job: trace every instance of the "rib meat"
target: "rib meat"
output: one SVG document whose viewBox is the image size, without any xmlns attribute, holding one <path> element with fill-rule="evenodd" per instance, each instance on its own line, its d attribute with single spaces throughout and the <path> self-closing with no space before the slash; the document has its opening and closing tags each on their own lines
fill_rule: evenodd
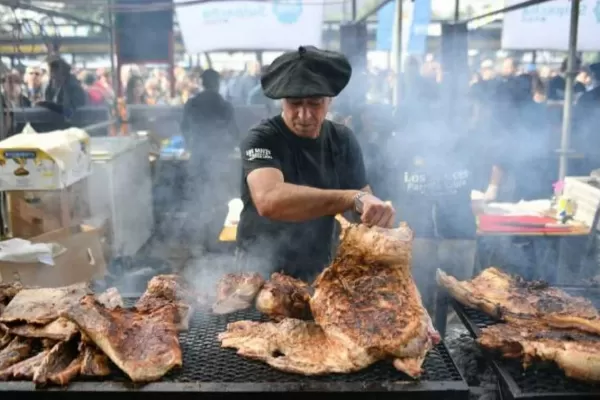
<svg viewBox="0 0 600 400">
<path fill-rule="evenodd" d="M 525 324 L 496 324 L 483 329 L 477 343 L 486 348 L 500 351 L 507 358 L 522 358 L 524 367 L 528 367 L 534 360 L 553 361 L 565 372 L 566 376 L 583 381 L 596 382 L 600 381 L 600 337 L 595 335 L 572 329 L 566 330 L 548 327 L 544 325 L 529 322 Z"/>
<path fill-rule="evenodd" d="M 111 371 L 108 357 L 94 345 L 90 344 L 81 343 L 80 346 L 81 363 L 80 368 L 80 374 L 83 376 L 88 376 L 101 377 L 110 375 Z"/>
<path fill-rule="evenodd" d="M 311 319 L 311 315 L 309 303 L 310 298 L 309 287 L 306 283 L 292 277 L 278 273 L 273 273 L 269 281 L 266 282 L 256 297 L 256 306 L 257 310 L 267 315 L 272 319 L 276 321 L 280 321 L 285 318 Z"/>
<path fill-rule="evenodd" d="M 12 379 L 19 380 L 29 380 L 33 379 L 34 374 L 45 358 L 49 354 L 50 350 L 49 349 L 41 352 L 34 356 L 17 363 L 6 369 L 0 370 L 0 381 Z"/>
<path fill-rule="evenodd" d="M 47 353 L 33 375 L 33 381 L 38 385 L 45 385 L 49 383 L 53 383 L 62 386 L 66 385 L 72 380 L 79 375 L 81 367 L 82 356 L 78 353 L 76 344 L 69 342 L 59 342 Z"/>
<path fill-rule="evenodd" d="M 77 304 L 64 313 L 65 317 L 77 324 L 80 330 L 100 348 L 111 360 L 115 364 L 135 382 L 148 382 L 158 380 L 172 369 L 182 365 L 182 356 L 177 333 L 176 321 L 177 317 L 177 308 L 172 305 L 167 305 L 147 313 L 117 308 L 111 311 L 98 303 L 93 296 L 86 296 Z"/>
<path fill-rule="evenodd" d="M 26 324 L 20 324 L 9 328 L 10 333 L 17 336 L 27 337 L 32 338 L 49 339 L 57 341 L 67 341 L 74 337 L 78 332 L 77 326 L 73 323 L 65 318 L 59 318 L 46 325 Z"/>
<path fill-rule="evenodd" d="M 0 351 L 0 371 L 9 367 L 19 362 L 28 357 L 32 349 L 32 345 L 31 340 L 24 339 L 20 338 L 14 338 L 4 349 Z"/>
<path fill-rule="evenodd" d="M 343 222 L 340 245 L 335 260 L 315 281 L 315 292 L 310 303 L 315 320 L 323 329 L 328 337 L 335 339 L 347 348 L 362 348 L 376 359 L 395 358 L 394 366 L 411 377 L 420 377 L 422 363 L 427 353 L 440 338 L 432 327 L 430 318 L 422 304 L 420 295 L 411 275 L 412 232 L 406 227 L 390 230 L 369 228 L 363 225 L 351 225 Z"/>
<path fill-rule="evenodd" d="M 224 276 L 219 282 L 217 286 L 217 299 L 213 307 L 213 312 L 217 314 L 225 314 L 230 313 L 250 307 L 259 291 L 265 283 L 264 279 L 257 273 L 243 273 L 235 274 L 231 273 Z"/>
<path fill-rule="evenodd" d="M 464 305 L 480 310 L 489 315 L 500 320 L 518 322 L 522 320 L 530 320 L 542 323 L 558 328 L 573 328 L 600 335 L 600 315 L 591 302 L 583 298 L 571 296 L 560 289 L 551 287 L 542 282 L 528 282 L 519 277 L 510 275 L 496 268 L 490 267 L 483 271 L 475 278 L 469 281 L 459 281 L 438 269 L 437 276 L 438 283 L 447 289 L 451 296 Z"/>
<path fill-rule="evenodd" d="M 228 324 L 226 332 L 219 334 L 219 339 L 223 348 L 238 348 L 238 355 L 262 361 L 275 368 L 283 371 L 308 375 L 317 375 L 331 373 L 347 373 L 359 370 L 377 361 L 363 349 L 354 347 L 348 348 L 341 343 L 327 337 L 319 326 L 312 322 L 288 318 L 278 323 L 270 322 L 264 323 L 249 321 L 241 321 Z"/>
<path fill-rule="evenodd" d="M 135 305 L 136 309 L 142 312 L 150 312 L 158 309 L 164 306 L 173 305 L 177 307 L 177 317 L 176 322 L 179 331 L 185 331 L 189 329 L 189 322 L 193 311 L 191 304 L 194 300 L 193 292 L 187 287 L 182 278 L 176 275 L 159 275 L 152 278 L 149 282 L 145 292 Z"/>
</svg>

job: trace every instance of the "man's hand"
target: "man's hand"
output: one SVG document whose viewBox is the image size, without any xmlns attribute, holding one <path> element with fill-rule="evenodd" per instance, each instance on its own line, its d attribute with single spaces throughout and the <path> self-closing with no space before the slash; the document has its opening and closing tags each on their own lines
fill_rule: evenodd
<svg viewBox="0 0 600 400">
<path fill-rule="evenodd" d="M 386 228 L 392 228 L 394 223 L 395 211 L 391 204 L 383 201 L 371 194 L 366 194 L 359 199 L 362 203 L 362 207 L 361 222 L 368 226 L 376 226 Z"/>
</svg>

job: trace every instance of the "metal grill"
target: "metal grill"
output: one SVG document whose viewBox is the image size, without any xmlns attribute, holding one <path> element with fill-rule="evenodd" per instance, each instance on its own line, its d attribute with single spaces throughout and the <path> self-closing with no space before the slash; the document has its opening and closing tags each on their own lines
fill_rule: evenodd
<svg viewBox="0 0 600 400">
<path fill-rule="evenodd" d="M 500 359 L 489 354 L 489 360 L 497 374 L 507 398 L 512 399 L 563 399 L 600 398 L 600 385 L 593 385 L 580 382 L 566 377 L 562 371 L 555 364 L 536 362 L 524 371 L 520 360 Z M 459 317 L 474 338 L 478 337 L 482 328 L 499 323 L 480 311 L 466 307 L 455 301 L 452 301 L 453 307 Z M 562 288 L 570 294 L 587 298 L 594 303 L 596 307 L 600 306 L 600 291 L 581 288 Z"/>
</svg>

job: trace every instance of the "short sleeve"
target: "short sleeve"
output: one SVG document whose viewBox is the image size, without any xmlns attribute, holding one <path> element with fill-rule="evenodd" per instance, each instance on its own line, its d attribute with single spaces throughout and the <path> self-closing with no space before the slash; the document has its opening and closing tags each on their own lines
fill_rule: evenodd
<svg viewBox="0 0 600 400">
<path fill-rule="evenodd" d="M 280 149 L 277 143 L 276 135 L 266 130 L 261 130 L 254 127 L 242 141 L 240 148 L 244 177 L 254 170 L 262 168 L 275 168 L 281 170 L 281 160 Z"/>
<path fill-rule="evenodd" d="M 363 155 L 361 148 L 353 132 L 345 126 L 341 134 L 345 139 L 346 145 L 344 158 L 346 163 L 341 181 L 341 189 L 350 190 L 358 190 L 362 189 L 368 185 Z"/>
</svg>

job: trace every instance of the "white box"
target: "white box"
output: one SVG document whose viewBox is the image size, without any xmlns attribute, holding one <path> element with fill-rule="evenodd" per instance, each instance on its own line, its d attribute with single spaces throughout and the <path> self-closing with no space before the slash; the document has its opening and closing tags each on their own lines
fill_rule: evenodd
<svg viewBox="0 0 600 400">
<path fill-rule="evenodd" d="M 596 213 L 600 205 L 600 188 L 593 185 L 598 182 L 596 179 L 589 176 L 585 177 L 573 177 L 566 177 L 563 193 L 566 197 L 571 198 L 576 204 L 574 219 L 585 223 L 586 225 L 591 227 Z"/>
<path fill-rule="evenodd" d="M 143 245 L 150 239 L 154 226 L 154 219 L 152 199 L 152 187 L 149 158 L 150 146 L 147 139 L 129 136 L 122 137 L 92 137 L 91 142 L 91 151 L 93 163 L 91 176 L 89 181 L 91 217 L 109 218 L 112 235 L 112 244 L 111 248 L 114 256 L 131 256 L 138 252 Z"/>
<path fill-rule="evenodd" d="M 63 189 L 90 175 L 91 171 L 90 139 L 86 132 L 77 128 L 71 128 L 66 130 L 43 133 L 21 133 L 8 138 L 0 142 L 0 191 L 29 190 L 58 190 Z"/>
</svg>

